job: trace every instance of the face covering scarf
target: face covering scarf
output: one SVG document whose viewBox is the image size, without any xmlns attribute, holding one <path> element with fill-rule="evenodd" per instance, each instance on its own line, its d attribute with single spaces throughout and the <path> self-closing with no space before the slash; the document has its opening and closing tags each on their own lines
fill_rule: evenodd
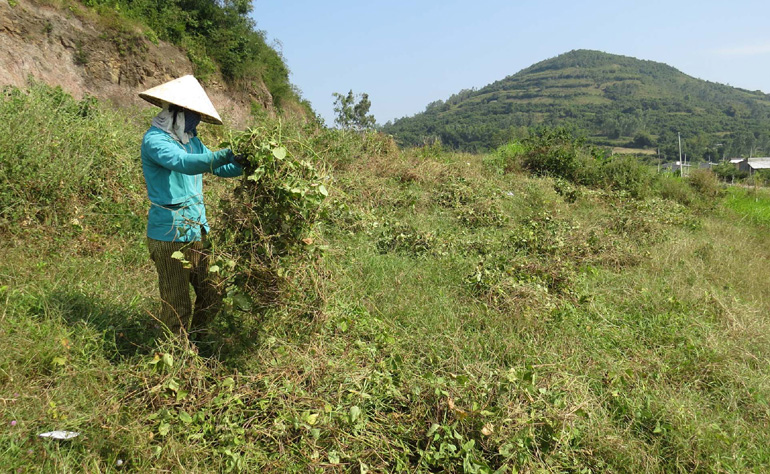
<svg viewBox="0 0 770 474">
<path fill-rule="evenodd" d="M 176 140 L 183 144 L 187 144 L 191 138 L 197 135 L 195 128 L 200 121 L 200 115 L 183 109 L 175 111 L 171 111 L 166 105 L 161 112 L 152 120 L 152 125 L 170 134 Z M 186 117 L 190 115 L 189 124 Z"/>
<path fill-rule="evenodd" d="M 197 135 L 196 128 L 200 122 L 201 118 L 200 114 L 184 109 L 184 119 L 185 123 L 184 132 L 187 133 L 192 133 L 193 135 Z"/>
</svg>

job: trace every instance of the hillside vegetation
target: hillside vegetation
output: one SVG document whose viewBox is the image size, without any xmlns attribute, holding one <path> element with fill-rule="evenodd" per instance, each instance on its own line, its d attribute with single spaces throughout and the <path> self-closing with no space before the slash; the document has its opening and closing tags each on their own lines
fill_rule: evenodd
<svg viewBox="0 0 770 474">
<path fill-rule="evenodd" d="M 234 108 L 238 120 L 256 106 L 270 114 L 276 112 L 314 117 L 309 105 L 290 82 L 288 68 L 279 50 L 267 42 L 265 33 L 257 28 L 251 16 L 253 6 L 250 1 L 174 0 L 22 0 L 4 3 L 0 23 L 7 54 L 0 56 L 0 64 L 5 70 L 0 80 L 22 87 L 28 75 L 39 80 L 58 85 L 79 97 L 86 93 L 127 105 L 137 101 L 136 92 L 191 72 L 206 84 L 216 105 L 227 112 Z M 55 74 L 51 63 L 58 63 Z"/>
<path fill-rule="evenodd" d="M 766 235 L 770 221 L 764 211 L 770 197 L 760 191 L 718 188 L 706 175 L 694 180 L 644 175 L 637 163 L 606 161 L 562 131 L 539 135 L 483 156 L 445 152 L 436 146 L 399 152 L 384 136 L 261 123 L 281 132 L 263 143 L 272 149 L 280 145 L 333 176 L 313 237 L 321 253 L 295 270 L 293 282 L 317 295 L 310 305 L 292 291 L 282 299 L 246 301 L 231 295 L 210 336 L 193 347 L 168 340 L 152 327 L 158 306 L 155 276 L 144 241 L 145 199 L 137 146 L 151 116 L 135 117 L 90 100 L 76 101 L 60 91 L 39 85 L 28 91 L 6 89 L 0 101 L 0 309 L 0 470 L 12 472 L 227 472 L 761 472 L 770 468 L 770 335 Z M 232 229 L 227 208 L 240 201 L 235 182 L 205 178 L 213 233 L 224 236 Z M 55 429 L 75 430 L 81 436 L 66 442 L 39 439 L 36 434 Z M 212 147 L 230 135 L 228 131 L 204 125 L 200 136 Z M 595 164 L 592 175 L 579 174 L 573 163 Z M 218 237 L 216 253 L 231 243 Z"/>
<path fill-rule="evenodd" d="M 384 127 L 385 132 L 393 134 L 402 144 L 417 145 L 438 138 L 445 144 L 463 150 L 490 150 L 512 139 L 524 136 L 529 128 L 541 126 L 566 126 L 579 130 L 595 144 L 659 149 L 668 160 L 678 159 L 677 133 L 681 133 L 685 144 L 685 153 L 694 160 L 720 160 L 725 157 L 752 156 L 770 152 L 770 96 L 759 91 L 748 91 L 693 78 L 665 64 L 595 51 L 576 50 L 536 64 L 477 90 L 464 90 L 445 100 L 429 104 L 424 112 L 398 120 Z"/>
<path fill-rule="evenodd" d="M 140 22 L 148 28 L 145 34 L 156 41 L 161 39 L 183 47 L 195 66 L 195 74 L 203 79 L 218 70 L 229 80 L 246 80 L 256 78 L 262 79 L 277 102 L 289 96 L 292 92 L 288 77 L 289 72 L 280 54 L 266 43 L 265 33 L 257 29 L 254 21 L 249 15 L 254 9 L 250 0 L 228 0 L 221 2 L 206 0 L 81 0 L 84 5 L 95 7 L 101 16 L 116 15 Z"/>
</svg>

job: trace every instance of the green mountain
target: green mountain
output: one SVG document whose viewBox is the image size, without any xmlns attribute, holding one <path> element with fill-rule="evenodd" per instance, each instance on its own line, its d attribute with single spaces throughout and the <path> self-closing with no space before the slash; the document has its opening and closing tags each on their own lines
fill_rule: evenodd
<svg viewBox="0 0 770 474">
<path fill-rule="evenodd" d="M 575 50 L 538 63 L 515 74 L 477 90 L 463 90 L 446 100 L 430 103 L 424 112 L 388 124 L 383 128 L 404 145 L 419 145 L 438 138 L 446 145 L 463 150 L 478 151 L 492 148 L 525 134 L 529 128 L 541 126 L 573 126 L 586 135 L 591 142 L 603 145 L 660 148 L 663 154 L 673 158 L 678 152 L 677 133 L 681 133 L 689 155 L 695 159 L 719 159 L 724 157 L 770 152 L 770 95 L 757 91 L 748 91 L 691 77 L 665 64 L 589 50 Z"/>
</svg>

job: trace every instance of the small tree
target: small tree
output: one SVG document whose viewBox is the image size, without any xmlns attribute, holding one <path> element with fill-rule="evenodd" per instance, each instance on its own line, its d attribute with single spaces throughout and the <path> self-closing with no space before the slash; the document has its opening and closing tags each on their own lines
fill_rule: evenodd
<svg viewBox="0 0 770 474">
<path fill-rule="evenodd" d="M 375 125 L 376 121 L 373 115 L 369 114 L 369 110 L 372 105 L 367 93 L 357 94 L 355 96 L 351 89 L 346 96 L 337 92 L 333 93 L 334 101 L 334 109 L 336 114 L 335 123 L 341 127 L 347 129 L 363 130 L 371 128 Z M 358 97 L 358 103 L 354 103 Z"/>
</svg>

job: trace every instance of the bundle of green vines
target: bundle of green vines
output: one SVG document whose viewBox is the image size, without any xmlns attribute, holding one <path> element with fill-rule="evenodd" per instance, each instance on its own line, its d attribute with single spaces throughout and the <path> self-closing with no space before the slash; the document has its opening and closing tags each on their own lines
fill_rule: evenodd
<svg viewBox="0 0 770 474">
<path fill-rule="evenodd" d="M 254 128 L 233 136 L 229 145 L 234 152 L 248 160 L 240 184 L 222 204 L 222 215 L 218 224 L 218 266 L 236 289 L 259 305 L 272 305 L 284 299 L 288 288 L 317 288 L 315 266 L 320 252 L 315 233 L 315 225 L 319 218 L 323 203 L 328 193 L 326 186 L 329 177 L 325 173 L 323 160 L 301 139 L 283 138 L 280 126 Z"/>
</svg>

